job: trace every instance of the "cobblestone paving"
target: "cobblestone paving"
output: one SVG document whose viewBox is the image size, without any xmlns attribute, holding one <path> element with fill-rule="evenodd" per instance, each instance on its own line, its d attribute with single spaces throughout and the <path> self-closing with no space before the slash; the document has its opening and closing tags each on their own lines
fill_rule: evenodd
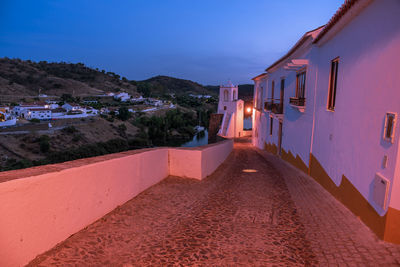
<svg viewBox="0 0 400 267">
<path fill-rule="evenodd" d="M 199 266 L 291 266 L 318 265 L 317 257 L 313 252 L 305 236 L 305 230 L 283 178 L 268 161 L 247 144 L 237 143 L 234 151 L 227 160 L 213 175 L 202 181 L 171 177 L 152 187 L 96 222 L 66 240 L 53 249 L 37 257 L 29 266 Z M 259 172 L 243 172 L 243 169 L 255 169 Z"/>
<path fill-rule="evenodd" d="M 236 143 L 234 151 L 227 160 L 213 175 L 202 181 L 173 177 L 169 177 L 123 205 L 31 262 L 29 266 L 232 266 L 400 266 L 400 246 L 381 241 L 349 211 L 312 179 L 269 153 L 253 148 L 247 143 Z M 243 172 L 244 169 L 254 169 L 258 172 Z"/>
<path fill-rule="evenodd" d="M 343 205 L 339 202 L 310 177 L 301 172 L 285 162 L 265 151 L 258 150 L 259 153 L 277 170 L 281 173 L 285 180 L 292 198 L 296 205 L 301 220 L 305 227 L 307 240 L 310 241 L 312 250 L 316 253 L 318 262 L 320 266 L 400 266 L 400 246 L 379 240 L 375 234 L 367 227 Z"/>
</svg>

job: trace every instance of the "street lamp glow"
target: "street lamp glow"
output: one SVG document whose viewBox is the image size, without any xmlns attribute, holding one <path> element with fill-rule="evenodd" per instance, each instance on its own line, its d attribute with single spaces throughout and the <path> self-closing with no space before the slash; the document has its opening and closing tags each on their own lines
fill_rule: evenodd
<svg viewBox="0 0 400 267">
<path fill-rule="evenodd" d="M 247 113 L 249 113 L 253 110 L 251 109 L 253 108 L 249 107 L 246 109 Z"/>
</svg>

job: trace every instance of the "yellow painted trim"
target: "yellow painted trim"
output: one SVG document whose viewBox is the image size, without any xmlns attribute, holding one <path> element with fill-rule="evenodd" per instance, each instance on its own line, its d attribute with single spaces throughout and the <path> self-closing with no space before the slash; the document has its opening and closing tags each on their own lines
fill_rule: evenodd
<svg viewBox="0 0 400 267">
<path fill-rule="evenodd" d="M 378 214 L 372 206 L 362 195 L 350 181 L 347 177 L 343 175 L 341 183 L 338 187 L 329 176 L 314 155 L 310 154 L 311 161 L 310 170 L 310 176 L 312 177 L 337 199 L 341 202 L 358 217 L 372 230 L 377 234 L 379 238 L 383 239 L 384 237 L 386 219 L 386 215 L 382 217 Z"/>
<path fill-rule="evenodd" d="M 400 244 L 400 210 L 399 210 L 389 207 L 387 212 L 386 223 L 385 231 L 384 236 L 384 240 L 390 242 L 398 244 Z"/>
<path fill-rule="evenodd" d="M 278 149 L 276 145 L 274 144 L 272 144 L 265 142 L 264 147 L 264 149 L 273 154 L 276 155 L 278 154 Z"/>
<path fill-rule="evenodd" d="M 295 158 L 294 156 L 290 150 L 289 149 L 287 153 L 283 148 L 281 153 L 282 159 L 283 159 L 288 162 L 302 171 L 307 174 L 309 169 L 302 159 L 301 159 L 297 154 Z"/>
<path fill-rule="evenodd" d="M 362 220 L 379 238 L 389 242 L 400 244 L 400 210 L 389 207 L 388 211 L 384 216 L 380 216 L 371 205 L 350 181 L 347 177 L 343 175 L 339 186 L 336 185 L 317 159 L 310 152 L 309 167 L 306 166 L 306 165 L 298 155 L 294 156 L 290 150 L 287 152 L 282 148 L 282 159 L 283 159 L 302 171 L 308 174 L 323 187 L 350 210 L 354 214 Z M 268 151 L 276 149 L 275 145 L 266 144 L 265 146 Z"/>
</svg>

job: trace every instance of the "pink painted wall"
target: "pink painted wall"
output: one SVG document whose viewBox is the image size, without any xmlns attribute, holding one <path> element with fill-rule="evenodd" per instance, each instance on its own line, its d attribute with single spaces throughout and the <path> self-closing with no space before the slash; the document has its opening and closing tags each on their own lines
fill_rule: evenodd
<svg viewBox="0 0 400 267">
<path fill-rule="evenodd" d="M 162 148 L 137 150 L 63 163 L 1 173 L 0 178 L 0 266 L 23 266 L 39 254 L 48 250 L 78 231 L 90 224 L 151 186 L 161 181 L 169 175 L 173 175 L 201 179 L 212 173 L 226 158 L 233 149 L 233 140 L 228 140 L 199 148 Z"/>
</svg>

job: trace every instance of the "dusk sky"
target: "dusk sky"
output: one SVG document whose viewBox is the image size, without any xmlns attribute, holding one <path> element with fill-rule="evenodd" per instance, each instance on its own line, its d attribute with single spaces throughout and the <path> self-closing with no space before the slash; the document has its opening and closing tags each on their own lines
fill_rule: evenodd
<svg viewBox="0 0 400 267">
<path fill-rule="evenodd" d="M 262 71 L 286 52 L 305 32 L 325 24 L 343 2 L 343 0 L 287 0 L 283 1 L 229 0 L 151 0 L 147 1 L 131 0 L 112 1 L 106 0 L 89 1 L 83 0 L 33 1 L 0 0 L 0 57 L 53 61 L 82 62 L 88 66 L 114 72 L 133 80 L 142 80 L 158 75 L 165 75 L 192 80 L 205 85 L 218 85 L 230 79 L 233 83 L 252 83 L 250 79 Z"/>
</svg>

